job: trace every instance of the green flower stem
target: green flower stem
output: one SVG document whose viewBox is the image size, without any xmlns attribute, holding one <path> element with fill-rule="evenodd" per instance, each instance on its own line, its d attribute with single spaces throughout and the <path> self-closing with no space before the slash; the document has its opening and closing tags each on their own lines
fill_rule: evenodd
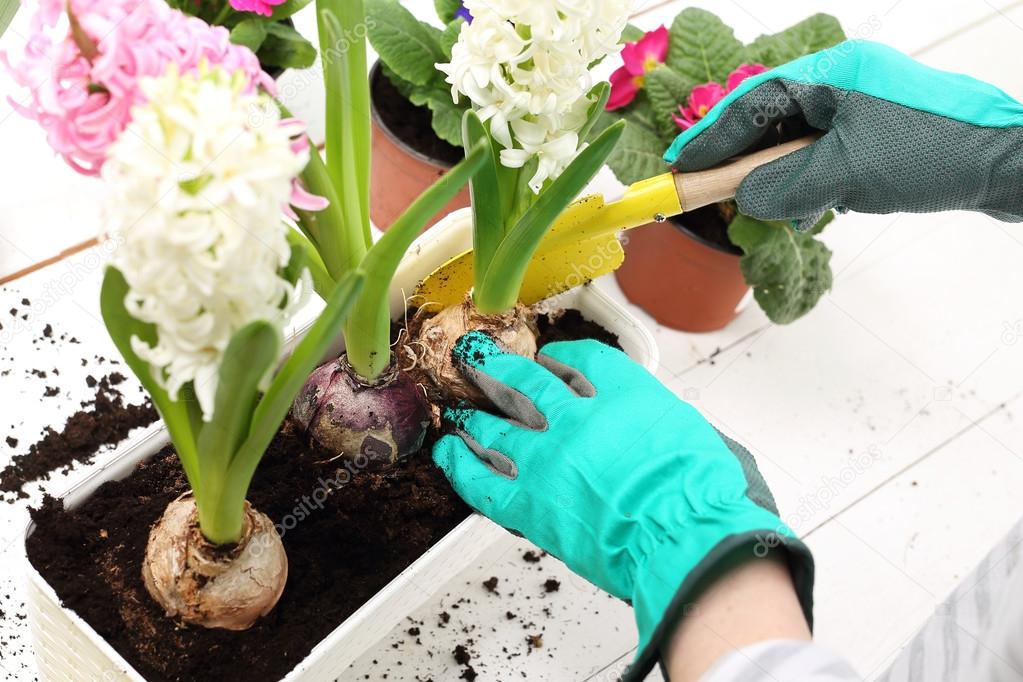
<svg viewBox="0 0 1023 682">
<path fill-rule="evenodd" d="M 395 272 L 409 246 L 425 227 L 427 221 L 447 204 L 490 157 L 489 141 L 484 139 L 468 150 L 466 157 L 431 186 L 410 205 L 368 252 L 361 266 L 367 277 L 366 284 L 345 324 L 346 353 L 350 364 L 360 378 L 368 382 L 375 381 L 391 362 L 390 337 L 389 288 Z"/>
<path fill-rule="evenodd" d="M 306 266 L 309 270 L 315 291 L 322 299 L 327 300 L 335 285 L 335 280 L 329 273 L 319 254 L 315 245 L 306 234 L 289 228 L 286 236 L 292 248 L 301 248 L 307 257 Z"/>
<path fill-rule="evenodd" d="M 224 0 L 224 2 L 214 19 L 209 23 L 214 26 L 221 26 L 231 13 L 233 9 L 228 0 Z"/>
<path fill-rule="evenodd" d="M 326 93 L 326 166 L 336 192 L 343 200 L 344 229 L 351 234 L 344 241 L 352 245 L 357 235 L 362 245 L 358 253 L 359 260 L 372 242 L 369 220 L 369 171 L 370 155 L 369 96 L 365 50 L 365 31 L 359 26 L 364 20 L 363 0 L 316 0 L 318 27 Z"/>
<path fill-rule="evenodd" d="M 481 312 L 494 315 L 511 309 L 517 304 L 523 280 L 530 262 L 548 231 L 562 212 L 593 178 L 623 133 L 625 122 L 620 120 L 606 129 L 578 155 L 558 177 L 543 187 L 540 193 L 520 202 L 520 208 L 526 207 L 515 224 L 507 230 L 499 245 L 495 248 L 487 272 L 475 274 L 474 302 Z M 528 181 L 528 167 L 519 177 L 521 184 Z"/>
<path fill-rule="evenodd" d="M 302 174 L 302 179 L 309 192 L 326 198 L 330 204 L 322 211 L 307 211 L 296 209 L 302 229 L 315 245 L 328 272 L 335 281 L 356 269 L 364 256 L 366 247 L 361 233 L 347 228 L 349 217 L 345 210 L 346 202 L 342 201 L 315 146 L 310 143 L 310 159 Z"/>
</svg>

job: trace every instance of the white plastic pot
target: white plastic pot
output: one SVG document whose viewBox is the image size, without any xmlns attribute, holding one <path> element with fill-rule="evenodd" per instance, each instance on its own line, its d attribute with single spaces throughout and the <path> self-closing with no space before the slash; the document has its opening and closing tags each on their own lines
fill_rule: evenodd
<svg viewBox="0 0 1023 682">
<path fill-rule="evenodd" d="M 283 680 L 325 682 L 338 678 L 361 655 L 428 599 L 453 575 L 468 567 L 478 555 L 505 531 L 480 515 L 473 514 L 434 545 L 326 637 Z M 41 680 L 140 681 L 144 678 L 84 621 L 62 605 L 53 589 L 30 563 L 23 554 L 28 578 L 28 608 L 33 641 Z M 404 302 L 419 280 L 449 258 L 468 248 L 471 242 L 471 221 L 467 209 L 452 213 L 420 237 L 407 254 L 393 283 L 391 305 L 396 317 L 404 312 Z M 625 352 L 652 371 L 657 364 L 658 348 L 651 334 L 628 312 L 600 290 L 589 285 L 560 295 L 552 302 L 552 307 L 577 307 L 585 316 L 617 335 Z M 156 423 L 139 436 L 123 445 L 109 463 L 61 497 L 69 509 L 83 503 L 102 483 L 127 477 L 138 464 L 170 443 L 164 428 Z M 34 524 L 27 526 L 26 539 L 34 531 Z"/>
</svg>

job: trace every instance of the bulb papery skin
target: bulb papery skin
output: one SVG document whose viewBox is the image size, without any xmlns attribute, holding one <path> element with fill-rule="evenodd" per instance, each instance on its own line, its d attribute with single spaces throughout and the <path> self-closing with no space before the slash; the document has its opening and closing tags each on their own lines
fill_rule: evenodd
<svg viewBox="0 0 1023 682">
<path fill-rule="evenodd" d="M 245 502 L 245 525 L 241 539 L 235 545 L 219 547 L 206 541 L 199 528 L 196 504 L 190 493 L 170 503 L 162 516 L 151 529 L 142 570 L 143 579 L 148 592 L 163 608 L 167 616 L 191 625 L 239 631 L 247 629 L 276 605 L 284 589 L 288 574 L 288 562 L 280 536 L 271 520 Z"/>
<path fill-rule="evenodd" d="M 392 365 L 376 382 L 368 383 L 358 377 L 344 355 L 314 371 L 294 401 L 291 414 L 294 421 L 322 446 L 362 468 L 380 470 L 391 466 L 421 448 L 431 421 L 431 410 L 422 389 L 409 374 Z"/>
<path fill-rule="evenodd" d="M 431 398 L 444 403 L 463 400 L 479 405 L 487 405 L 489 401 L 459 370 L 451 353 L 457 340 L 469 331 L 481 331 L 490 336 L 507 351 L 533 359 L 537 352 L 537 338 L 536 313 L 532 308 L 520 305 L 501 314 L 487 314 L 480 312 L 468 296 L 461 304 L 445 308 L 434 316 L 423 319 L 413 333 L 413 340 L 406 344 L 406 354 L 416 359 L 412 374 L 421 382 L 430 388 Z"/>
</svg>

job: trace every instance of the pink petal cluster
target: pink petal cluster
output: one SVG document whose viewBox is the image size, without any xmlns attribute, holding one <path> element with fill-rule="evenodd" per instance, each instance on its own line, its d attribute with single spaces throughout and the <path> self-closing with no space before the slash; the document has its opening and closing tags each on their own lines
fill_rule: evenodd
<svg viewBox="0 0 1023 682">
<path fill-rule="evenodd" d="M 609 111 L 615 110 L 630 104 L 644 85 L 645 75 L 664 62 L 667 56 L 669 35 L 667 28 L 662 26 L 652 31 L 648 32 L 639 40 L 633 43 L 628 43 L 622 48 L 621 55 L 624 64 L 613 72 L 610 78 L 611 92 L 605 108 Z"/>
<path fill-rule="evenodd" d="M 230 43 L 228 30 L 174 10 L 160 0 L 41 0 L 32 22 L 32 32 L 22 60 L 14 66 L 3 52 L 0 58 L 18 84 L 24 88 L 23 102 L 9 98 L 13 107 L 22 114 L 39 122 L 47 133 L 48 142 L 75 170 L 88 175 L 97 175 L 106 157 L 107 148 L 120 134 L 130 119 L 132 106 L 142 100 L 139 78 L 162 75 L 169 63 L 175 62 L 182 73 L 199 68 L 200 62 L 246 73 L 253 87 L 261 86 L 272 92 L 274 85 L 250 49 Z M 69 20 L 68 10 L 74 15 L 77 27 Z"/>
<path fill-rule="evenodd" d="M 292 193 L 288 204 L 282 208 L 285 215 L 295 221 L 299 219 L 293 208 L 309 211 L 319 211 L 324 209 L 329 205 L 329 201 L 324 197 L 311 193 L 303 187 L 297 176 L 292 183 Z M 305 123 L 296 118 L 289 118 L 280 120 L 279 125 L 284 126 L 296 126 L 301 125 L 301 133 L 293 138 L 291 144 L 291 151 L 299 156 L 305 155 L 309 148 L 309 139 L 305 133 Z"/>
<path fill-rule="evenodd" d="M 284 0 L 230 0 L 231 7 L 239 11 L 252 12 L 268 17 L 273 15 L 273 7 L 283 4 Z"/>
<path fill-rule="evenodd" d="M 766 67 L 760 64 L 743 64 L 733 71 L 727 78 L 725 87 L 715 82 L 710 82 L 694 87 L 690 92 L 686 105 L 679 105 L 679 114 L 672 114 L 673 121 L 683 130 L 688 129 L 707 114 L 716 104 L 748 77 L 767 71 Z"/>
</svg>

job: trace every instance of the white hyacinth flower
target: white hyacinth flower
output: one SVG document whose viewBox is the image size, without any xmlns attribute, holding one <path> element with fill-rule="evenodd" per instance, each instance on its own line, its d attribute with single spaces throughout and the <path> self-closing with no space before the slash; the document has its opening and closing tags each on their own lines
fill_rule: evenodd
<svg viewBox="0 0 1023 682">
<path fill-rule="evenodd" d="M 252 321 L 265 320 L 280 329 L 309 286 L 291 283 L 280 275 L 291 255 L 281 212 L 292 193 L 292 181 L 308 162 L 308 150 L 292 142 L 304 126 L 279 119 L 278 109 L 267 96 L 246 91 L 244 75 L 216 68 L 182 76 L 172 64 L 166 75 L 141 82 L 147 101 L 134 109 L 131 122 L 112 147 L 102 173 L 111 191 L 106 210 L 110 231 L 119 244 L 113 260 L 130 287 L 124 306 L 133 317 L 156 326 L 158 342 L 152 347 L 134 336 L 132 350 L 151 365 L 155 378 L 175 400 L 183 386 L 191 381 L 205 420 L 212 418 L 221 357 L 234 333 Z"/>
<path fill-rule="evenodd" d="M 558 176 L 581 150 L 577 133 L 583 122 L 589 103 L 586 97 L 593 84 L 589 69 L 592 63 L 618 51 L 620 35 L 626 24 L 632 0 L 546 0 L 540 3 L 517 0 L 465 0 L 464 5 L 474 17 L 471 23 L 462 26 L 449 63 L 437 65 L 451 85 L 453 98 L 469 97 L 482 121 L 489 121 L 491 134 L 502 147 L 501 162 L 508 167 L 521 167 L 537 155 L 539 168 L 528 184 L 537 194 L 545 182 Z"/>
</svg>

